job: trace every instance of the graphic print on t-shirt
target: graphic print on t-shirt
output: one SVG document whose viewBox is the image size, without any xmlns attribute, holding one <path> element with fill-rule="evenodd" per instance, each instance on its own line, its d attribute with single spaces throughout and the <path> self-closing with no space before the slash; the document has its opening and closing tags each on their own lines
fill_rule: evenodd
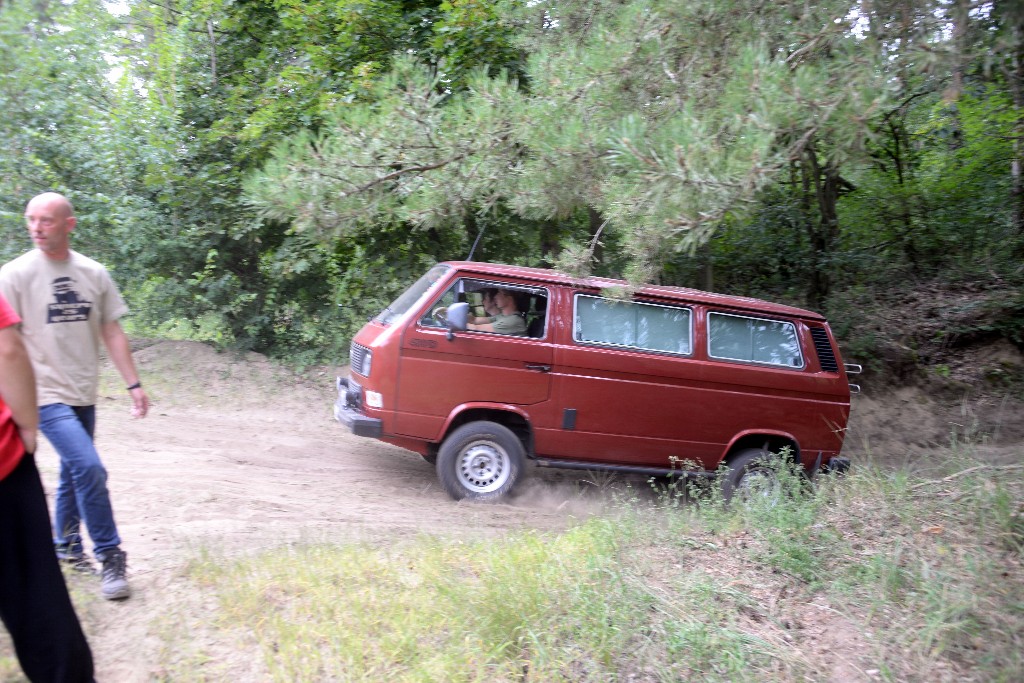
<svg viewBox="0 0 1024 683">
<path fill-rule="evenodd" d="M 48 311 L 47 320 L 48 324 L 59 323 L 88 321 L 93 302 L 82 300 L 75 286 L 75 281 L 69 277 L 59 277 L 51 282 L 56 303 L 48 304 Z"/>
</svg>

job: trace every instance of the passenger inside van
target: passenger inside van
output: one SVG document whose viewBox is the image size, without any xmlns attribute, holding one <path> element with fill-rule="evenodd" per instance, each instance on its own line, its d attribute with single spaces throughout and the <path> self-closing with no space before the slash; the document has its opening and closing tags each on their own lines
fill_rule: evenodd
<svg viewBox="0 0 1024 683">
<path fill-rule="evenodd" d="M 481 297 L 481 305 L 485 313 L 483 316 L 469 316 L 468 322 L 474 324 L 492 323 L 496 315 L 500 314 L 500 310 L 494 301 L 494 297 L 498 290 L 492 287 L 488 287 L 483 289 L 479 290 Z"/>
<path fill-rule="evenodd" d="M 490 332 L 509 335 L 526 335 L 527 327 L 524 316 L 519 310 L 516 293 L 504 288 L 498 288 L 493 295 L 493 303 L 497 311 L 491 318 L 491 322 L 477 323 L 470 323 L 466 326 L 471 330 Z"/>
</svg>

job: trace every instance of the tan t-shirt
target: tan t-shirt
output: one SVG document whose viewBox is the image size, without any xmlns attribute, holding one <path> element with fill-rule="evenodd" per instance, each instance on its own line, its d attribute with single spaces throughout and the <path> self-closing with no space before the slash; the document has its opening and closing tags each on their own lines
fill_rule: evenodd
<svg viewBox="0 0 1024 683">
<path fill-rule="evenodd" d="M 62 403 L 74 406 L 95 405 L 98 391 L 98 366 L 102 324 L 117 320 L 129 310 L 105 268 L 97 262 L 73 251 L 66 261 L 54 261 L 35 249 L 0 267 L 0 290 L 22 319 L 21 330 L 30 352 L 37 380 L 39 405 Z"/>
</svg>

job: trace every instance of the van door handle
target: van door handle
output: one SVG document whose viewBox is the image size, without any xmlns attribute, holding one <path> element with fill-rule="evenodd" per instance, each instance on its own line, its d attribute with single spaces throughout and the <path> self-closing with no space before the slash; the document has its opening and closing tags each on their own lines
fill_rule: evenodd
<svg viewBox="0 0 1024 683">
<path fill-rule="evenodd" d="M 542 364 L 526 364 L 526 369 L 536 371 L 543 373 L 547 373 L 551 370 L 551 366 Z"/>
</svg>

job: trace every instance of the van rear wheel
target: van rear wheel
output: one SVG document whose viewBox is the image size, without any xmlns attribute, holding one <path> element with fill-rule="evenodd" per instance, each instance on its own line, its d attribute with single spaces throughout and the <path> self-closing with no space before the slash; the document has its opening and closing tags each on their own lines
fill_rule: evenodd
<svg viewBox="0 0 1024 683">
<path fill-rule="evenodd" d="M 455 500 L 468 499 L 483 502 L 495 501 L 508 494 L 516 482 L 522 470 L 525 456 L 523 445 L 513 432 L 502 425 L 487 421 L 479 421 L 466 424 L 453 431 L 442 444 L 437 457 L 436 467 L 440 483 L 446 492 Z"/>
<path fill-rule="evenodd" d="M 782 494 L 782 487 L 779 477 L 779 463 L 776 456 L 761 448 L 752 448 L 740 451 L 728 463 L 726 471 L 722 474 L 720 483 L 723 499 L 726 503 L 738 498 L 742 502 L 760 498 L 775 502 Z"/>
</svg>

